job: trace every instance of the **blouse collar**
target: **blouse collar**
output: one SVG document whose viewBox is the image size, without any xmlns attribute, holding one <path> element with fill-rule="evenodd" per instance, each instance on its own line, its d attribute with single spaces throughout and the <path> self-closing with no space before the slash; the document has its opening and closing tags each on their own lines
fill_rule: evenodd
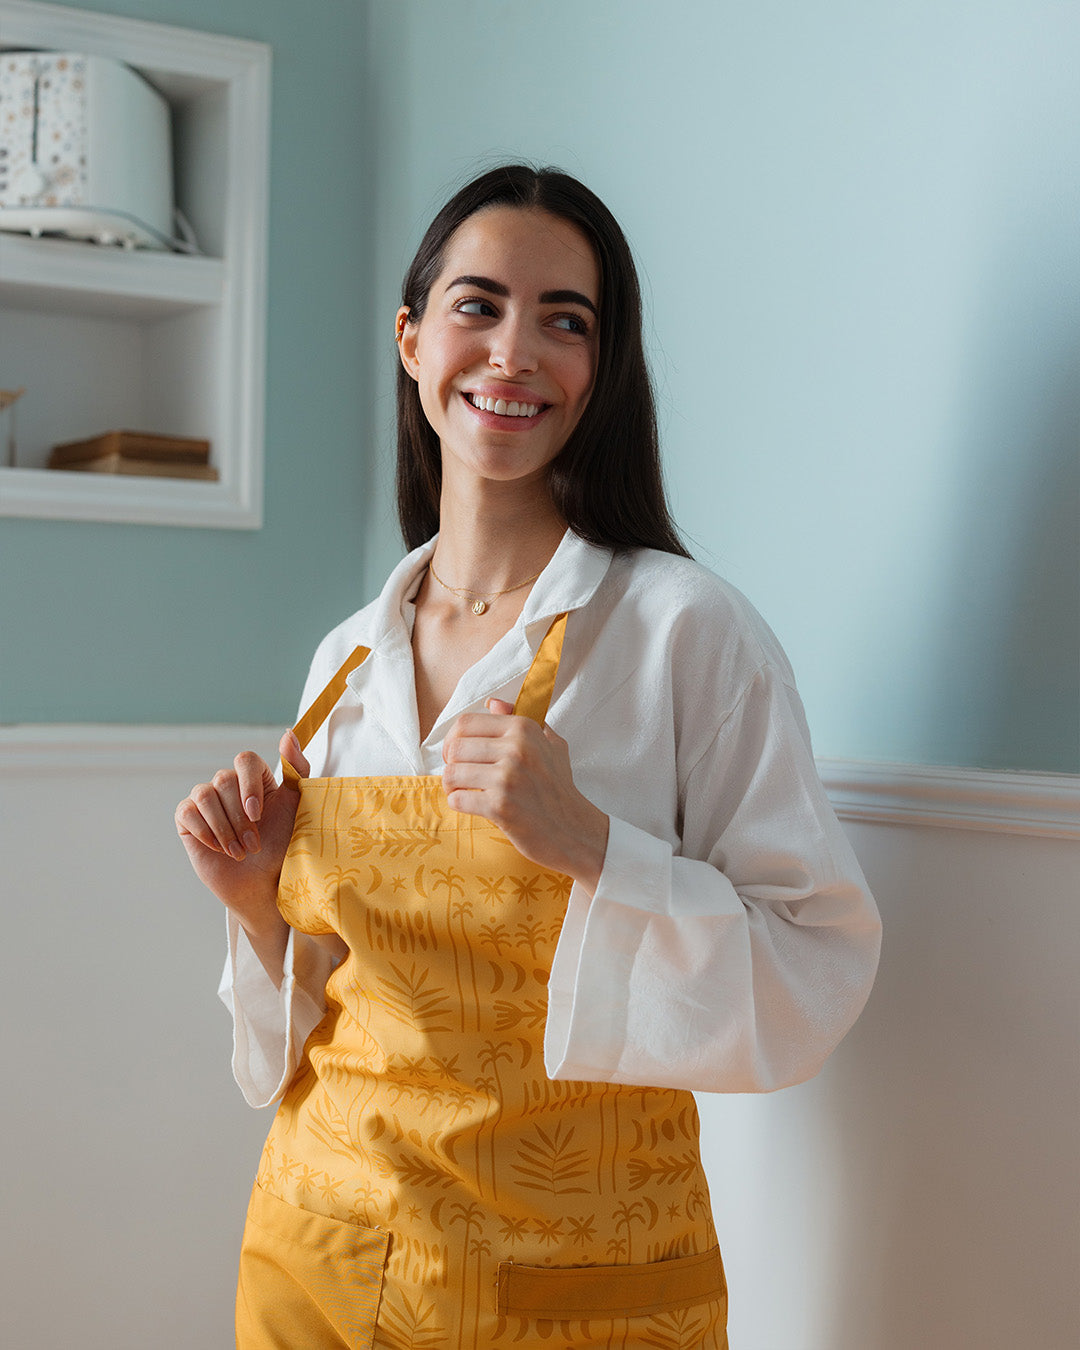
<svg viewBox="0 0 1080 1350">
<path fill-rule="evenodd" d="M 452 719 L 523 676 L 554 616 L 579 609 L 590 601 L 606 575 L 613 551 L 588 543 L 568 529 L 548 564 L 535 583 L 516 623 L 463 677 L 425 743 L 429 747 L 441 742 Z M 416 760 L 419 748 L 411 641 L 414 599 L 437 542 L 437 536 L 406 556 L 394 569 L 356 636 L 356 642 L 371 648 L 370 658 L 348 676 L 347 685 L 382 723 L 410 758 Z"/>
</svg>

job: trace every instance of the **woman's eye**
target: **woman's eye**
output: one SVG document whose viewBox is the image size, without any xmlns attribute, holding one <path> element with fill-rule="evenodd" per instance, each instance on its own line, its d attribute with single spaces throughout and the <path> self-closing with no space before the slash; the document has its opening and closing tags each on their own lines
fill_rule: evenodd
<svg viewBox="0 0 1080 1350">
<path fill-rule="evenodd" d="M 553 325 L 576 335 L 583 336 L 587 335 L 589 331 L 587 322 L 579 316 L 571 314 L 564 314 L 556 317 L 553 321 Z"/>
<path fill-rule="evenodd" d="M 494 308 L 490 303 L 482 299 L 472 298 L 459 301 L 454 305 L 455 311 L 464 314 L 490 317 L 494 315 Z"/>
</svg>

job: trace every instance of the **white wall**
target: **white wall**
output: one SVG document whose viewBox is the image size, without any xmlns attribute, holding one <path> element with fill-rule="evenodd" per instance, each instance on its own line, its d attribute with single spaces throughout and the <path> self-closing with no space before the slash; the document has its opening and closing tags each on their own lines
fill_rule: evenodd
<svg viewBox="0 0 1080 1350">
<path fill-rule="evenodd" d="M 951 775 L 920 784 L 902 770 L 824 764 L 835 798 L 863 820 L 849 827 L 883 909 L 887 934 L 879 982 L 864 1017 L 817 1081 L 767 1098 L 703 1098 L 704 1149 L 731 1286 L 732 1347 L 747 1350 L 1068 1350 L 1080 1342 L 1075 1273 L 1080 1262 L 1077 1041 L 1078 1015 L 1073 956 L 1080 942 L 1080 786 L 1075 779 Z M 0 730 L 0 806 L 6 922 L 0 987 L 5 1109 L 0 1117 L 4 1178 L 0 1344 L 36 1350 L 224 1350 L 230 1343 L 235 1264 L 246 1198 L 269 1116 L 249 1111 L 229 1079 L 229 1018 L 215 997 L 224 930 L 216 902 L 190 877 L 170 820 L 175 801 L 242 743 L 270 750 L 271 730 L 87 728 Z M 947 828 L 964 819 L 982 828 Z"/>
<path fill-rule="evenodd" d="M 223 1350 L 229 1343 L 237 1254 L 248 1192 L 269 1117 L 247 1110 L 231 1081 L 229 1015 L 215 997 L 225 927 L 218 904 L 193 878 L 171 822 L 175 803 L 219 761 L 223 739 L 238 747 L 241 737 L 216 737 L 210 750 L 192 732 L 170 732 L 163 740 L 122 729 L 59 729 L 27 742 L 14 733 L 0 733 L 0 847 L 5 938 L 0 959 L 0 1025 L 3 1029 L 3 1093 L 0 1140 L 4 1169 L 0 1256 L 0 1343 L 12 1350 Z"/>
</svg>

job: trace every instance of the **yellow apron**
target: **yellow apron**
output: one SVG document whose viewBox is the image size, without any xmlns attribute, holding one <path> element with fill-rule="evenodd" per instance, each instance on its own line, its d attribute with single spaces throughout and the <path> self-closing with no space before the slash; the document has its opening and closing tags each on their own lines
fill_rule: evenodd
<svg viewBox="0 0 1080 1350">
<path fill-rule="evenodd" d="M 698 1149 L 698 1116 L 690 1092 L 548 1079 L 542 1063 L 547 984 L 571 882 L 530 862 L 488 821 L 451 810 L 438 776 L 300 779 L 285 766 L 301 797 L 279 888 L 278 907 L 291 926 L 308 934 L 340 934 L 349 953 L 326 983 L 327 1014 L 311 1035 L 267 1137 L 243 1236 L 237 1304 L 237 1342 L 241 1350 L 340 1350 L 344 1347 L 444 1350 L 518 1346 L 695 1347 L 726 1350 L 726 1286 Z M 566 620 L 553 622 L 524 681 L 514 712 L 544 721 L 557 670 Z M 343 693 L 346 677 L 369 653 L 358 647 L 296 727 L 304 746 Z"/>
</svg>

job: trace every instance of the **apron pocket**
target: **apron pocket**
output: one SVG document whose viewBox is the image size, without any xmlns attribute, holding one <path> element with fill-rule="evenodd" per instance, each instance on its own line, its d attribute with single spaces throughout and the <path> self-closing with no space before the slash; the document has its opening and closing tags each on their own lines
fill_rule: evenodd
<svg viewBox="0 0 1080 1350">
<path fill-rule="evenodd" d="M 237 1303 L 237 1345 L 245 1350 L 299 1347 L 309 1350 L 368 1350 L 372 1346 L 390 1234 L 298 1208 L 256 1185 L 251 1196 L 241 1250 Z"/>
<path fill-rule="evenodd" d="M 498 1311 L 536 1318 L 564 1319 L 608 1316 L 631 1317 L 683 1309 L 726 1298 L 726 1284 L 719 1246 L 705 1253 L 646 1264 L 558 1268 L 527 1266 L 506 1262 L 499 1264 L 497 1286 Z"/>
</svg>

